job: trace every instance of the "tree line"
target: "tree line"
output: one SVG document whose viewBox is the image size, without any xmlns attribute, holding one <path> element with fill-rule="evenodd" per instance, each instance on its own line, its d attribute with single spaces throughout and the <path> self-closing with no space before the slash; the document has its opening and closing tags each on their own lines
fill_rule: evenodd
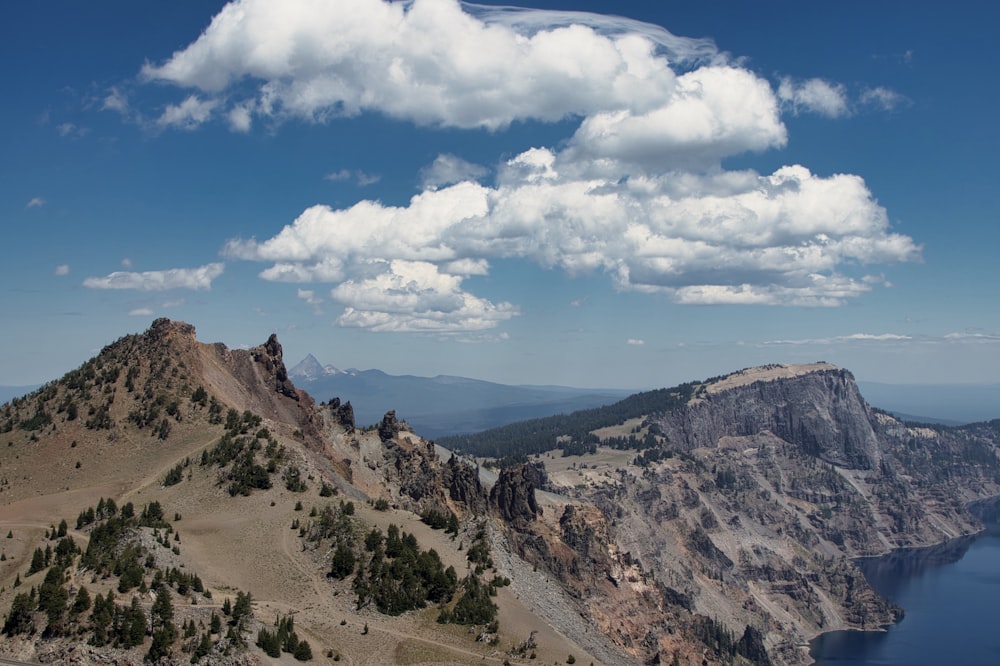
<svg viewBox="0 0 1000 666">
<path fill-rule="evenodd" d="M 446 448 L 475 456 L 500 458 L 505 456 L 532 455 L 560 448 L 586 452 L 601 442 L 591 431 L 606 427 L 623 424 L 628 420 L 670 411 L 686 404 L 699 384 L 692 382 L 673 387 L 638 393 L 611 405 L 547 417 L 527 420 L 468 435 L 458 435 L 441 438 L 438 443 Z"/>
</svg>

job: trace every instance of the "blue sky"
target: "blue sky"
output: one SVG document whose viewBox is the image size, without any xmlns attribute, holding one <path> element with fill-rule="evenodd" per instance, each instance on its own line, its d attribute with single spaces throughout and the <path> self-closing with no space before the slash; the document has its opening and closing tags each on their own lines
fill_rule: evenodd
<svg viewBox="0 0 1000 666">
<path fill-rule="evenodd" d="M 61 376 L 122 335 L 143 330 L 159 315 L 193 323 L 204 341 L 247 347 L 277 331 L 290 366 L 309 353 L 338 367 L 379 368 L 393 374 L 452 374 L 512 383 L 639 388 L 665 386 L 763 363 L 829 361 L 850 369 L 859 379 L 892 383 L 971 383 L 1000 381 L 996 183 L 998 43 L 994 33 L 1000 13 L 995 3 L 530 2 L 521 10 L 434 0 L 401 4 L 368 0 L 135 3 L 7 2 L 0 12 L 0 51 L 5 102 L 0 106 L 0 213 L 6 250 L 0 263 L 0 385 L 34 384 Z"/>
</svg>

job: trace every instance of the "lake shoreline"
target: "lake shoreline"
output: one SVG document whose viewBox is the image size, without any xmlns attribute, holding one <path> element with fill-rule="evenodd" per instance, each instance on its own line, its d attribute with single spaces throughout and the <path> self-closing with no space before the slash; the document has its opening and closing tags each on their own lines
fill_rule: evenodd
<svg viewBox="0 0 1000 666">
<path fill-rule="evenodd" d="M 880 555 L 870 555 L 850 558 L 878 594 L 901 609 L 901 614 L 897 621 L 874 628 L 843 626 L 818 632 L 810 636 L 804 648 L 808 650 L 811 665 L 818 664 L 818 659 L 815 653 L 817 640 L 832 634 L 869 634 L 874 638 L 886 636 L 906 618 L 907 608 L 901 605 L 886 585 L 886 578 L 891 570 L 892 577 L 902 580 L 915 579 L 929 570 L 960 562 L 976 542 L 991 533 L 990 526 L 1000 526 L 1000 495 L 972 500 L 965 506 L 981 523 L 981 528 L 976 531 L 954 537 L 929 545 L 897 548 Z"/>
</svg>

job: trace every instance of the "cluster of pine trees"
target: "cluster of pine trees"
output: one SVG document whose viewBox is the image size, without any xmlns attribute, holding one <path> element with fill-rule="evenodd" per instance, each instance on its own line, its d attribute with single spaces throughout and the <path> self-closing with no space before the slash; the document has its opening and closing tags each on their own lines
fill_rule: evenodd
<svg viewBox="0 0 1000 666">
<path fill-rule="evenodd" d="M 255 489 L 265 490 L 272 487 L 271 475 L 277 473 L 287 459 L 286 447 L 279 444 L 267 428 L 260 428 L 251 434 L 262 422 L 260 417 L 248 411 L 242 414 L 231 408 L 225 417 L 225 432 L 216 444 L 203 452 L 200 461 L 201 466 L 216 466 L 227 471 L 220 477 L 225 481 L 229 481 L 228 491 L 231 496 L 241 495 L 248 496 Z M 289 464 L 284 466 L 282 475 L 286 488 L 294 492 L 303 492 L 308 488 L 297 466 Z M 179 481 L 178 475 L 183 470 L 174 468 L 163 482 L 168 485 L 175 480 Z"/>
<path fill-rule="evenodd" d="M 341 501 L 339 506 L 330 505 L 319 511 L 308 525 L 299 525 L 300 536 L 311 542 L 329 541 L 331 553 L 329 576 L 341 581 L 353 576 L 352 586 L 358 609 L 373 605 L 381 613 L 394 615 L 436 604 L 442 609 L 438 622 L 488 626 L 495 632 L 497 607 L 493 601 L 497 588 L 510 583 L 509 579 L 496 577 L 486 583 L 482 577 L 493 564 L 485 528 L 481 525 L 466 553 L 472 570 L 464 579 L 459 579 L 454 567 L 445 567 L 437 551 L 421 549 L 416 537 L 391 523 L 384 534 L 378 527 L 368 530 L 361 539 L 356 536 L 364 528 L 354 517 L 353 504 Z M 451 512 L 429 510 L 423 513 L 423 520 L 437 529 L 458 533 L 458 518 Z M 460 590 L 461 595 L 456 602 L 455 597 Z"/>
<path fill-rule="evenodd" d="M 352 587 L 356 595 L 358 610 L 373 603 L 380 612 L 390 615 L 398 615 L 404 612 L 425 607 L 427 603 L 445 603 L 450 600 L 457 586 L 457 574 L 453 567 L 445 568 L 437 552 L 432 549 L 424 552 L 413 535 L 402 531 L 394 524 L 390 524 L 384 537 L 379 529 L 373 528 L 365 538 L 365 557 L 359 559 L 359 564 Z"/>
<path fill-rule="evenodd" d="M 497 588 L 509 585 L 511 581 L 504 577 L 495 577 L 487 583 L 481 579 L 486 570 L 494 566 L 488 541 L 485 525 L 479 524 L 472 543 L 465 553 L 473 570 L 461 581 L 462 594 L 452 608 L 443 608 L 438 617 L 438 623 L 451 623 L 465 625 L 483 625 L 489 633 L 495 634 L 498 630 L 498 623 L 496 619 L 498 608 L 491 598 L 497 595 Z"/>
<path fill-rule="evenodd" d="M 669 411 L 687 404 L 698 383 L 686 383 L 673 388 L 637 393 L 609 406 L 576 411 L 572 413 L 523 421 L 469 435 L 461 435 L 442 438 L 438 442 L 446 448 L 477 456 L 498 458 L 517 454 L 532 455 L 568 446 L 572 451 L 585 452 L 592 449 L 599 442 L 591 432 L 601 428 L 622 424 L 631 419 Z"/>
<path fill-rule="evenodd" d="M 226 651 L 245 644 L 243 634 L 252 616 L 251 596 L 238 591 L 234 605 L 227 597 L 221 611 L 228 619 L 225 635 L 220 617 L 213 613 L 211 624 L 200 632 L 192 619 L 184 623 L 182 635 L 175 622 L 174 601 L 176 597 L 188 598 L 195 604 L 198 596 L 210 600 L 210 594 L 197 574 L 174 568 L 160 568 L 140 537 L 142 529 L 152 531 L 158 542 L 170 544 L 165 534 L 177 534 L 165 519 L 163 507 L 157 502 L 150 502 L 138 513 L 130 502 L 119 509 L 114 501 L 101 498 L 97 506 L 79 512 L 77 529 L 89 529 L 90 537 L 86 551 L 81 552 L 67 532 L 65 519 L 46 536 L 57 544 L 35 549 L 24 581 L 17 575 L 15 586 L 19 587 L 44 570 L 45 574 L 41 582 L 16 595 L 0 631 L 7 636 L 40 634 L 43 638 L 71 636 L 95 646 L 133 649 L 148 643 L 145 659 L 152 662 L 173 654 L 180 640 L 180 651 L 190 655 L 190 663 L 197 663 L 215 649 Z M 76 586 L 76 580 L 85 571 L 93 584 L 106 579 L 115 588 L 93 596 L 85 585 Z M 115 593 L 126 594 L 136 588 L 141 594 L 150 593 L 156 598 L 147 606 L 142 603 L 140 595 L 133 594 L 128 602 L 120 602 Z"/>
<path fill-rule="evenodd" d="M 268 656 L 279 658 L 283 652 L 292 654 L 294 658 L 300 661 L 308 661 L 312 659 L 312 652 L 310 644 L 305 640 L 299 638 L 294 630 L 294 618 L 290 615 L 275 619 L 275 630 L 271 631 L 265 628 L 259 629 L 256 643 Z"/>
</svg>

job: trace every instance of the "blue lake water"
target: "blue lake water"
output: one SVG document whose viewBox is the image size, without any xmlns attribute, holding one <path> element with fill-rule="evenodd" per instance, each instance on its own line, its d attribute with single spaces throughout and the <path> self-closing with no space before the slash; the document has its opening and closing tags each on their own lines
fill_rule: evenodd
<svg viewBox="0 0 1000 666">
<path fill-rule="evenodd" d="M 872 665 L 899 666 L 1000 666 L 1000 524 L 991 523 L 981 535 L 932 548 L 898 552 L 886 557 L 862 562 L 861 568 L 875 589 L 905 609 L 905 618 L 884 632 L 830 632 L 812 642 L 812 656 L 820 666 L 849 666 Z"/>
</svg>

